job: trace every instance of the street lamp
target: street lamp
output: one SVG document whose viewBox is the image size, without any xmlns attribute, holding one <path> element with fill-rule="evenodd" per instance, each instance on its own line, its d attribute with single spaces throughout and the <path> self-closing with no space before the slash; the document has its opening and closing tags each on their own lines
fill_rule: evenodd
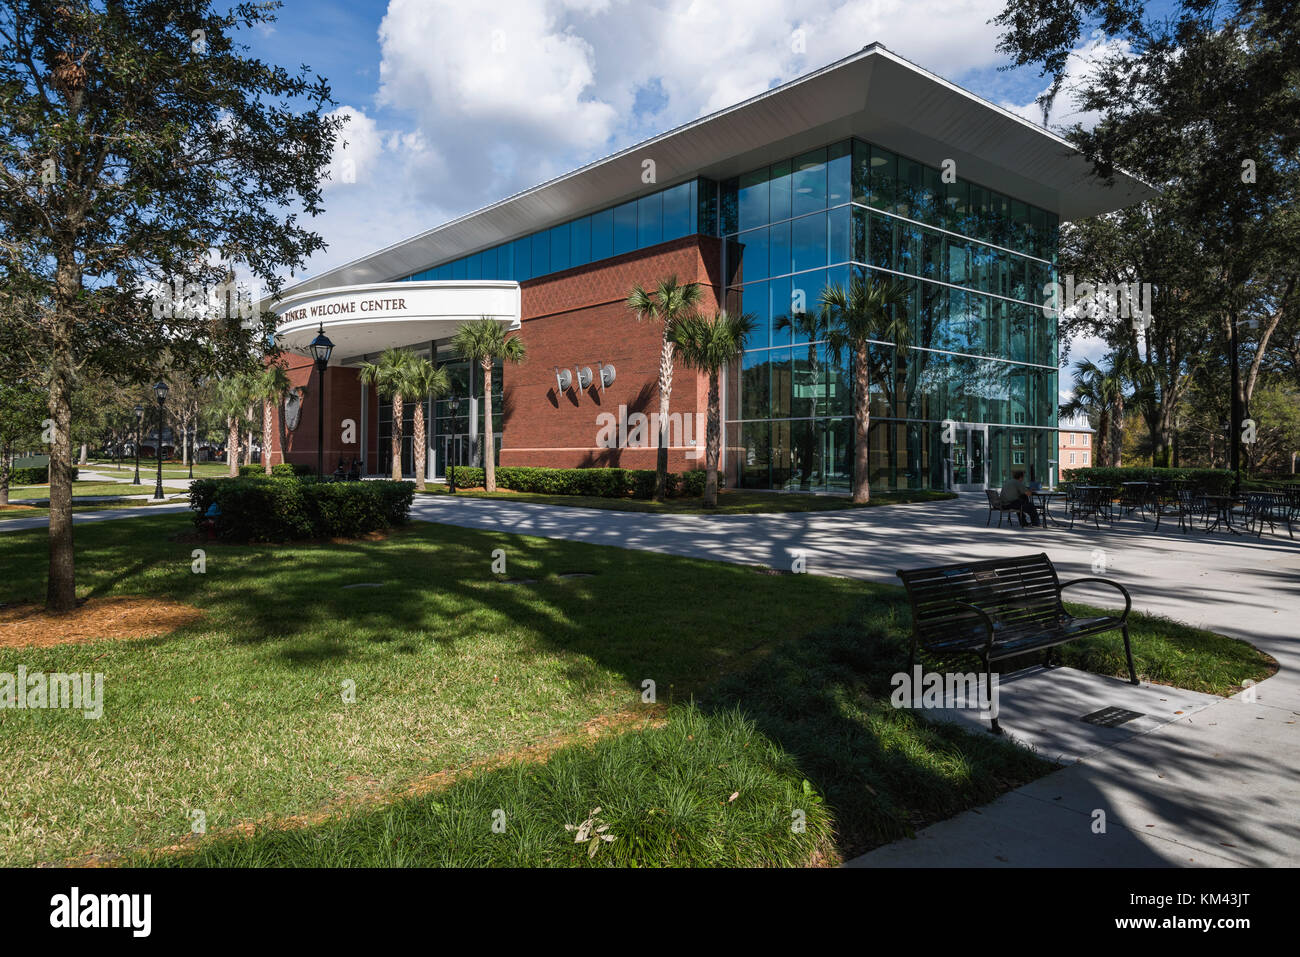
<svg viewBox="0 0 1300 957">
<path fill-rule="evenodd" d="M 164 418 L 164 406 L 168 393 L 168 388 L 165 382 L 159 381 L 154 385 L 153 390 L 158 403 L 159 413 L 158 441 L 156 446 L 157 474 L 155 491 L 153 496 L 154 500 L 162 500 L 164 496 L 162 482 L 162 453 Z"/>
<path fill-rule="evenodd" d="M 452 435 L 455 436 L 456 417 L 460 404 L 460 400 L 458 396 L 453 395 L 449 401 L 449 407 L 452 419 Z M 456 494 L 454 452 L 451 455 L 452 461 L 448 463 L 448 471 L 449 493 Z M 450 446 L 454 451 L 454 439 Z"/>
<path fill-rule="evenodd" d="M 143 414 L 144 410 L 141 404 L 137 403 L 134 407 L 137 426 L 135 445 L 135 472 L 133 484 L 138 486 L 140 484 L 139 461 L 139 457 Z"/>
<path fill-rule="evenodd" d="M 324 374 L 329 362 L 334 346 L 332 342 L 325 334 L 323 330 L 323 324 L 319 324 L 317 336 L 313 339 L 308 348 L 314 360 L 319 379 L 318 390 L 318 475 L 323 476 L 323 421 L 324 387 Z"/>
</svg>

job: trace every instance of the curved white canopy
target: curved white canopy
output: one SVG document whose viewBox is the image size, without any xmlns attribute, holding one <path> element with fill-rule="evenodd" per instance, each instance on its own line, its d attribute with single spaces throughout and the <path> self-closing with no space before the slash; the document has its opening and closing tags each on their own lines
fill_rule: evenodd
<svg viewBox="0 0 1300 957">
<path fill-rule="evenodd" d="M 271 307 L 278 317 L 277 341 L 284 350 L 309 356 L 308 346 L 321 328 L 335 345 L 330 365 L 340 365 L 355 357 L 382 352 L 385 348 L 423 343 L 453 335 L 465 321 L 487 316 L 497 320 L 510 329 L 520 328 L 521 308 L 520 285 L 515 281 L 411 281 L 342 286 L 306 291 L 285 297 Z"/>
</svg>

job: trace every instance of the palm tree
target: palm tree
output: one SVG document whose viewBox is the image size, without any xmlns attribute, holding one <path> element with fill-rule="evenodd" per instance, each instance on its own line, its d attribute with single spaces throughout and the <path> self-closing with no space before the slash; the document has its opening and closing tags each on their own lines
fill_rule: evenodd
<svg viewBox="0 0 1300 957">
<path fill-rule="evenodd" d="M 663 500 L 666 494 L 669 438 L 669 407 L 672 387 L 674 346 L 671 334 L 674 325 L 684 317 L 693 313 L 702 297 L 702 290 L 698 282 L 680 284 L 674 275 L 660 280 L 653 292 L 648 292 L 639 284 L 635 285 L 627 300 L 627 305 L 638 321 L 660 322 L 662 326 L 661 352 L 658 381 L 659 393 L 659 427 L 656 483 L 654 496 L 656 500 Z"/>
<path fill-rule="evenodd" d="M 241 426 L 249 406 L 250 384 L 246 374 L 242 373 L 223 378 L 218 384 L 216 394 L 216 411 L 226 419 L 227 427 L 227 452 L 228 474 L 232 478 L 238 475 Z"/>
<path fill-rule="evenodd" d="M 1151 380 L 1149 369 L 1127 352 L 1113 352 L 1104 357 L 1105 367 L 1085 358 L 1076 363 L 1072 398 L 1058 407 L 1061 418 L 1083 416 L 1097 419 L 1099 465 L 1118 468 L 1121 459 L 1123 422 L 1128 390 L 1133 390 L 1136 399 Z"/>
<path fill-rule="evenodd" d="M 402 480 L 403 399 L 409 388 L 406 379 L 412 354 L 408 350 L 389 348 L 384 351 L 375 363 L 366 362 L 361 366 L 360 379 L 363 384 L 374 386 L 378 395 L 382 398 L 391 399 L 392 405 L 391 464 L 391 476 L 394 481 Z"/>
<path fill-rule="evenodd" d="M 526 359 L 526 346 L 517 335 L 509 335 L 499 322 L 487 316 L 482 317 L 463 324 L 452 340 L 452 346 L 462 357 L 472 362 L 478 362 L 483 373 L 484 403 L 484 437 L 480 439 L 486 452 L 482 457 L 485 468 L 485 490 L 495 492 L 495 451 L 491 400 L 493 364 L 495 360 L 517 364 Z"/>
<path fill-rule="evenodd" d="M 724 311 L 709 316 L 694 314 L 679 318 L 672 328 L 672 343 L 687 366 L 707 373 L 709 379 L 706 442 L 706 480 L 704 507 L 717 506 L 720 438 L 720 407 L 719 380 L 721 368 L 740 356 L 744 350 L 746 338 L 754 328 L 756 318 L 751 314 L 733 316 Z"/>
<path fill-rule="evenodd" d="M 431 395 L 435 399 L 449 392 L 450 384 L 446 371 L 438 368 L 427 359 L 408 353 L 401 392 L 414 403 L 413 418 L 413 446 L 416 488 L 422 492 L 426 487 L 427 444 L 424 411 L 424 400 Z"/>
<path fill-rule="evenodd" d="M 859 274 L 853 276 L 847 290 L 837 283 L 823 289 L 819 302 L 827 314 L 825 319 L 828 350 L 838 363 L 842 353 L 847 350 L 853 354 L 853 381 L 855 436 L 852 500 L 856 503 L 869 502 L 869 456 L 868 441 L 870 420 L 871 340 L 890 341 L 897 348 L 903 347 L 908 339 L 907 315 L 898 316 L 895 307 L 905 302 L 908 294 L 907 286 L 902 283 Z"/>
<path fill-rule="evenodd" d="M 272 475 L 271 455 L 273 422 L 273 409 L 281 404 L 291 385 L 284 366 L 278 361 L 270 361 L 253 377 L 254 395 L 262 401 L 262 435 L 264 475 Z M 281 441 L 282 459 L 285 452 L 283 418 L 281 414 Z"/>
</svg>

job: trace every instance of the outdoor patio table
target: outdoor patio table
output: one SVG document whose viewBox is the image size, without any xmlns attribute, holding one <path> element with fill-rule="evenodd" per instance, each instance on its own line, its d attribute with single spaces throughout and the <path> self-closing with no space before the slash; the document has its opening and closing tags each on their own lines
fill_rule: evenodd
<svg viewBox="0 0 1300 957">
<path fill-rule="evenodd" d="M 1236 500 L 1230 495 L 1204 495 L 1204 500 L 1215 509 L 1213 524 L 1209 522 L 1208 509 L 1206 531 L 1216 531 L 1221 525 L 1234 534 L 1240 534 L 1233 524 L 1232 516 L 1233 508 Z"/>
<path fill-rule="evenodd" d="M 1053 499 L 1064 498 L 1065 492 L 1053 490 L 1039 490 L 1031 493 L 1040 508 L 1043 527 L 1053 526 L 1059 528 L 1060 523 L 1050 515 L 1050 504 Z"/>
</svg>

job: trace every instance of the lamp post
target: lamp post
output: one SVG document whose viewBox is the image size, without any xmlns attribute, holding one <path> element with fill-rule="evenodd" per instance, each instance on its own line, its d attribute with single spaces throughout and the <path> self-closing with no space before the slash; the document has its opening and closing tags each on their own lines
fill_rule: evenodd
<svg viewBox="0 0 1300 957">
<path fill-rule="evenodd" d="M 319 324 L 317 336 L 313 339 L 308 348 L 314 360 L 319 379 L 318 392 L 318 475 L 323 477 L 323 408 L 325 395 L 324 390 L 324 375 L 330 359 L 334 345 L 325 334 L 323 330 L 323 324 Z"/>
<path fill-rule="evenodd" d="M 139 460 L 143 413 L 143 406 L 138 402 L 134 407 L 134 411 L 136 419 L 137 427 L 135 443 L 135 472 L 133 482 L 134 485 L 140 485 Z"/>
<path fill-rule="evenodd" d="M 164 406 L 168 393 L 168 386 L 161 380 L 152 387 L 158 403 L 159 415 L 158 440 L 156 449 L 157 473 L 155 492 L 153 496 L 154 500 L 162 500 L 164 496 L 162 482 L 162 453 L 164 418 Z"/>
<path fill-rule="evenodd" d="M 452 435 L 455 436 L 456 417 L 460 404 L 460 400 L 458 396 L 453 395 L 449 401 L 449 407 L 452 419 Z M 448 472 L 449 492 L 454 495 L 456 491 L 455 476 L 454 450 L 451 457 L 452 461 L 448 463 Z M 454 440 L 451 444 L 451 449 L 455 449 Z"/>
</svg>

